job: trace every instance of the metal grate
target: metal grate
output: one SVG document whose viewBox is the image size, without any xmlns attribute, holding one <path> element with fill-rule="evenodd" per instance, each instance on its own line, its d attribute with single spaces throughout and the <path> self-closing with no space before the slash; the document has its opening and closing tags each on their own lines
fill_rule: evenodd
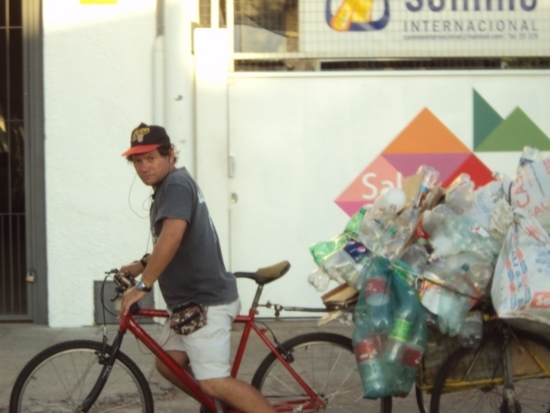
<svg viewBox="0 0 550 413">
<path fill-rule="evenodd" d="M 550 45 L 550 2 L 537 0 L 462 0 L 458 1 L 398 0 L 222 0 L 218 1 L 200 0 L 200 26 L 209 27 L 212 5 L 219 7 L 219 27 L 228 27 L 234 38 L 233 54 L 235 71 L 336 70 L 426 70 L 457 69 L 461 70 L 482 69 L 549 69 Z"/>
<path fill-rule="evenodd" d="M 0 319 L 20 319 L 26 317 L 28 310 L 28 298 L 26 280 L 25 198 L 24 187 L 24 145 L 23 70 L 23 49 L 22 6 L 20 0 L 0 0 Z"/>
</svg>

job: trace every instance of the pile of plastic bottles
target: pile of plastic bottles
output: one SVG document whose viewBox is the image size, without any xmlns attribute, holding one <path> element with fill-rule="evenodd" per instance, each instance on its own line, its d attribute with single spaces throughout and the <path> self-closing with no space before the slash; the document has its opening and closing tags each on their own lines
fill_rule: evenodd
<svg viewBox="0 0 550 413">
<path fill-rule="evenodd" d="M 415 379 L 426 345 L 427 336 L 425 315 L 418 300 L 416 292 L 404 279 L 394 274 L 388 259 L 374 256 L 362 273 L 364 288 L 361 289 L 354 313 L 355 326 L 352 340 L 358 365 L 364 388 L 364 397 L 374 399 L 390 395 L 397 396 L 406 396 L 410 391 Z"/>
<path fill-rule="evenodd" d="M 307 279 L 319 291 L 325 291 L 332 280 L 340 284 L 347 283 L 361 293 L 354 312 L 355 332 L 353 339 L 358 363 L 365 386 L 365 397 L 374 398 L 408 394 L 425 347 L 427 325 L 431 320 L 444 335 L 457 336 L 461 344 L 468 347 L 475 347 L 482 339 L 482 313 L 472 310 L 481 299 L 489 294 L 494 267 L 510 217 L 505 207 L 509 206 L 509 189 L 512 181 L 503 175 L 495 174 L 495 180 L 477 190 L 467 174 L 462 174 L 444 191 L 439 186 L 439 172 L 423 164 L 416 173 L 423 175 L 417 195 L 408 200 L 404 191 L 398 188 L 391 188 L 381 195 L 372 205 L 361 208 L 348 222 L 342 234 L 329 241 L 315 244 L 310 249 L 317 267 Z M 503 213 L 495 217 L 501 206 Z"/>
</svg>

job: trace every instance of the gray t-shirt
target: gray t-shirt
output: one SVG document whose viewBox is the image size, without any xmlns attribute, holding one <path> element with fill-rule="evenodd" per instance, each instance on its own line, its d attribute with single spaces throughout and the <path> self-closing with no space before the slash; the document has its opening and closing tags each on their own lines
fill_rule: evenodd
<svg viewBox="0 0 550 413">
<path fill-rule="evenodd" d="M 185 302 L 191 301 L 206 305 L 217 305 L 230 303 L 238 299 L 236 280 L 233 274 L 226 271 L 216 231 L 200 189 L 185 168 L 175 170 L 168 174 L 155 192 L 150 212 L 151 229 L 154 244 L 161 233 L 163 219 L 168 218 L 185 219 L 188 224 L 182 241 L 174 257 L 159 278 L 159 285 L 164 298 L 169 308 L 172 309 Z"/>
</svg>

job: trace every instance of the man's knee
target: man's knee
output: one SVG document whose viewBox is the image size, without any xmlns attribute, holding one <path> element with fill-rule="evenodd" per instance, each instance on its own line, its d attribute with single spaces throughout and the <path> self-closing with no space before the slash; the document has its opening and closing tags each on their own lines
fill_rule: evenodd
<svg viewBox="0 0 550 413">
<path fill-rule="evenodd" d="M 204 380 L 200 380 L 199 383 L 202 391 L 207 395 L 214 398 L 223 398 L 224 390 L 229 384 L 228 382 L 232 379 L 228 377 L 229 378 L 220 378 Z"/>
<path fill-rule="evenodd" d="M 159 359 L 157 357 L 155 361 L 155 366 L 157 370 L 162 376 L 166 376 L 166 375 L 169 371 L 168 367 Z"/>
</svg>

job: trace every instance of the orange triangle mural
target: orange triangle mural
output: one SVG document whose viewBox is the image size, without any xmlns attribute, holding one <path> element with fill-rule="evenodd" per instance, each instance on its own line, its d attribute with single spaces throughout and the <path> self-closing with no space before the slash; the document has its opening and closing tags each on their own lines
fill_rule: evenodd
<svg viewBox="0 0 550 413">
<path fill-rule="evenodd" d="M 410 154 L 417 153 L 436 153 L 440 154 L 447 153 L 470 153 L 471 151 L 426 107 L 417 116 L 388 146 L 383 152 L 387 154 L 406 153 Z"/>
<path fill-rule="evenodd" d="M 421 165 L 428 165 L 440 172 L 440 180 L 443 187 L 447 187 L 460 173 L 468 173 L 476 186 L 484 185 L 493 179 L 491 171 L 428 109 L 423 109 L 417 116 L 386 148 L 377 158 L 360 173 L 335 201 L 338 206 L 350 217 L 364 205 L 373 203 L 383 189 L 390 187 L 400 187 L 403 178 L 414 174 Z"/>
</svg>

